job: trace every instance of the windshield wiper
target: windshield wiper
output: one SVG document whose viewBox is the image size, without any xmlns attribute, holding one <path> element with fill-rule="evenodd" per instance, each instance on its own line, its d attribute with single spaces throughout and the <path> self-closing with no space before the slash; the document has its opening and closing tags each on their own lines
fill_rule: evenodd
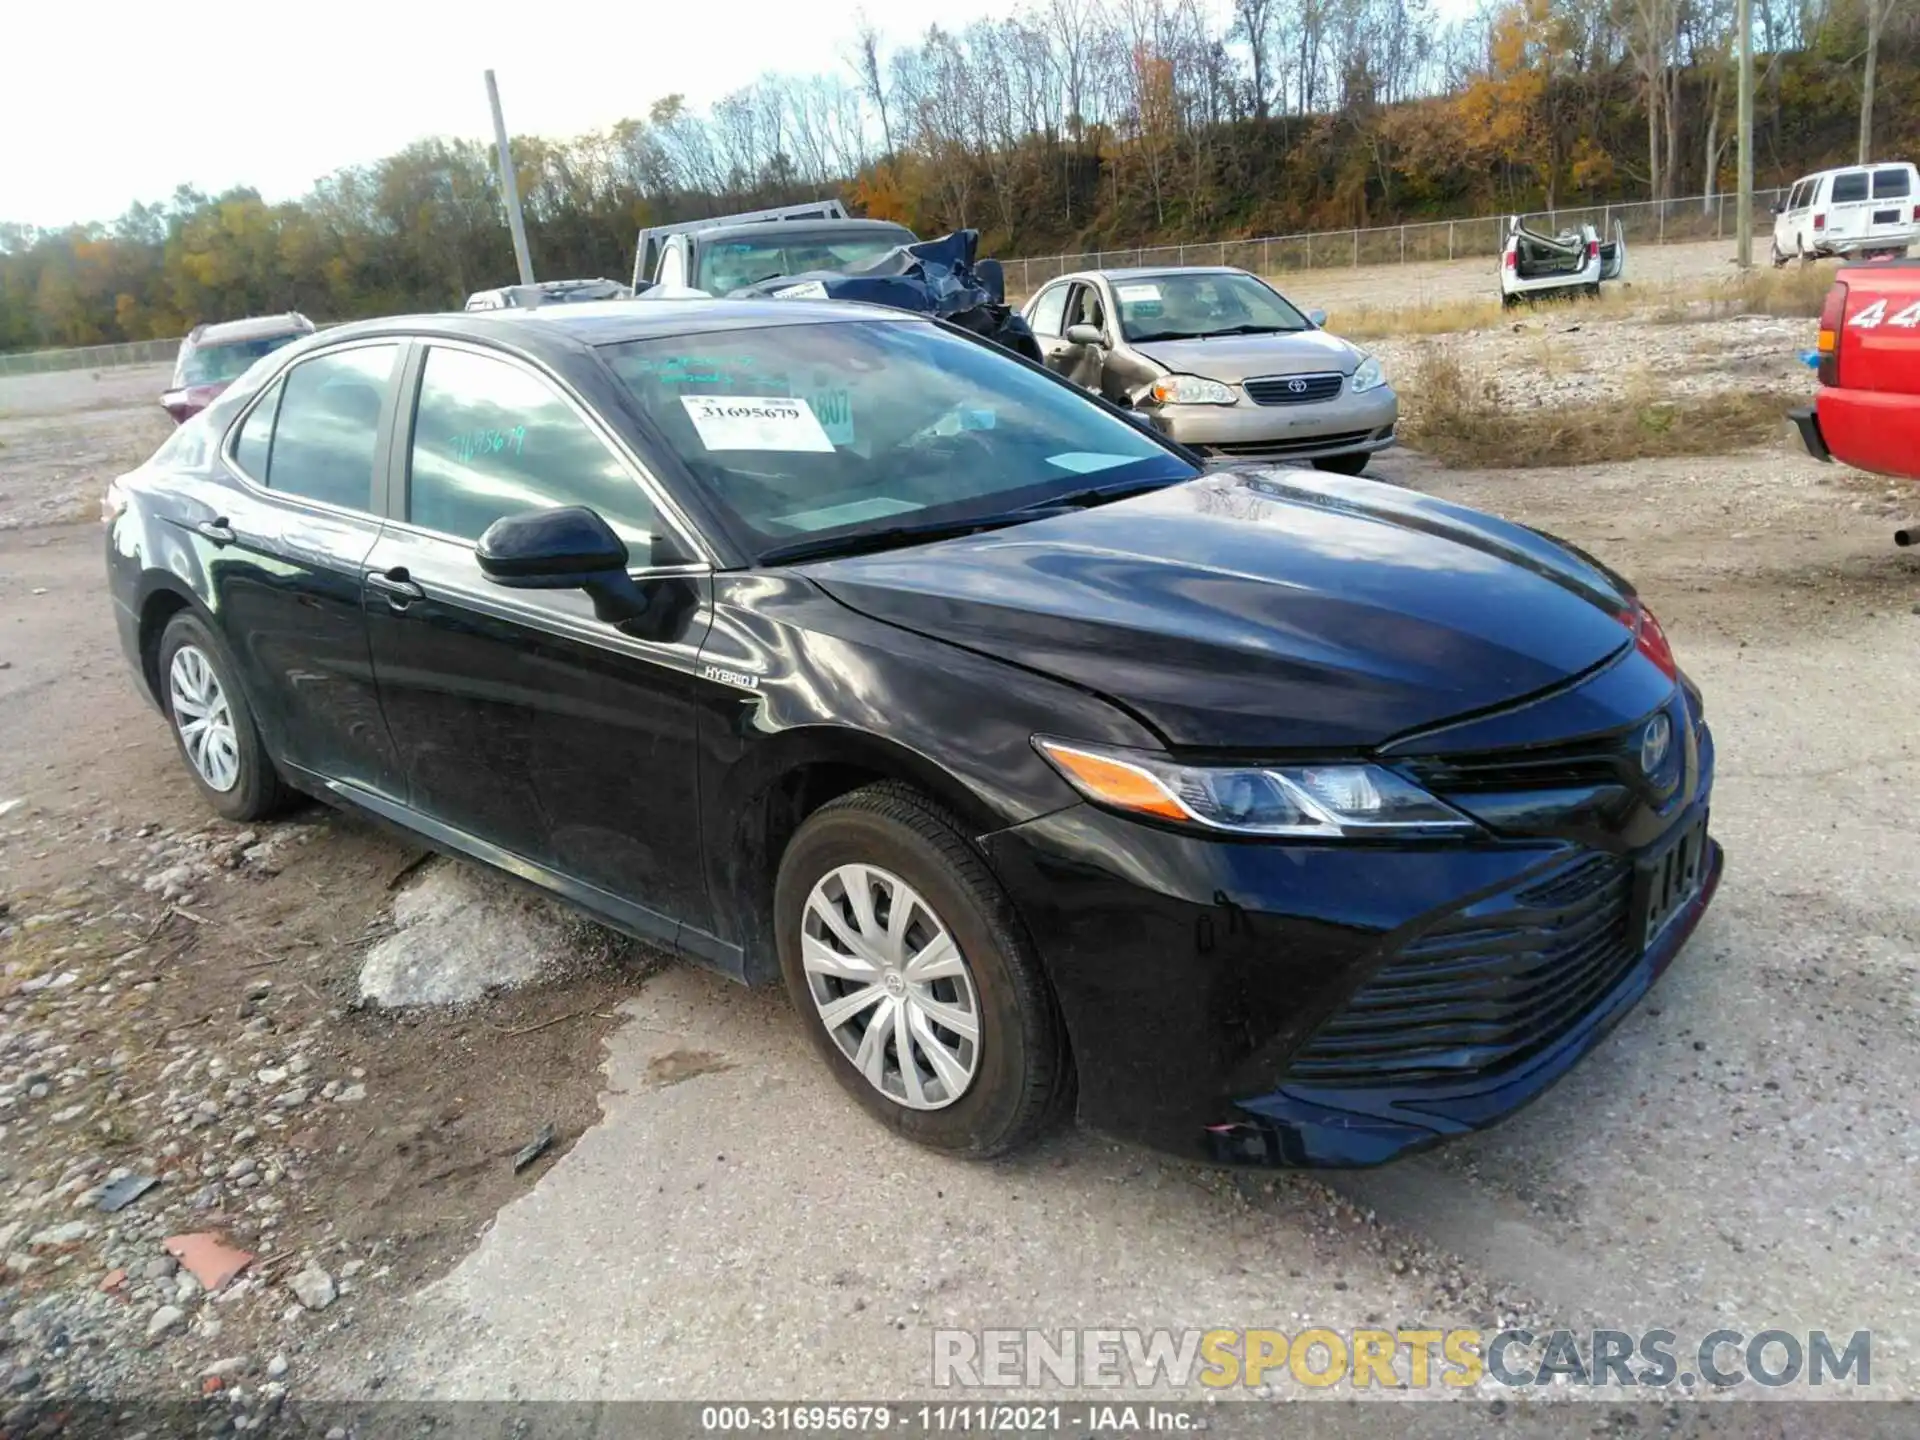
<svg viewBox="0 0 1920 1440">
<path fill-rule="evenodd" d="M 1265 334 L 1279 334 L 1304 333 L 1305 327 L 1248 324 L 1207 332 L 1199 338 L 1210 338 L 1214 336 Z"/>
<path fill-rule="evenodd" d="M 1044 511 L 1083 509 L 1123 498 L 1130 495 L 1165 488 L 1180 481 L 1167 478 L 1153 478 L 1111 483 L 1105 486 L 1096 486 L 1045 498 L 1020 507 L 1014 512 L 1026 517 Z"/>
<path fill-rule="evenodd" d="M 764 565 L 843 555 L 951 538 L 1024 522 L 1034 517 L 1019 510 L 960 519 L 897 525 L 860 533 L 795 541 L 773 547 L 760 553 L 757 561 Z"/>
<path fill-rule="evenodd" d="M 1126 338 L 1133 343 L 1147 343 L 1159 341 L 1196 338 L 1191 332 L 1171 331 L 1155 331 L 1135 334 L 1129 334 Z"/>
</svg>

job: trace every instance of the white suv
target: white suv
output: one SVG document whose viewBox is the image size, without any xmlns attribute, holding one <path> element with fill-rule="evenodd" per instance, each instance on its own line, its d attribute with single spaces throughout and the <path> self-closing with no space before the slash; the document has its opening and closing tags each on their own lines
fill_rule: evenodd
<svg viewBox="0 0 1920 1440">
<path fill-rule="evenodd" d="M 1904 256 L 1908 246 L 1920 242 L 1920 173 L 1913 164 L 1901 162 L 1849 167 L 1821 172 L 1799 180 L 1775 211 L 1772 258 L 1777 267 L 1797 257 L 1805 263 L 1817 257 L 1844 256 L 1867 258 Z"/>
</svg>

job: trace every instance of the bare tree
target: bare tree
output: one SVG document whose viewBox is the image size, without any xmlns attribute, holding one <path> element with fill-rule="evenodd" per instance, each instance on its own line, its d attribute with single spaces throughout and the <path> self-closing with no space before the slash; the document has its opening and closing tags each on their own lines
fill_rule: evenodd
<svg viewBox="0 0 1920 1440">
<path fill-rule="evenodd" d="M 880 56 L 880 34 L 862 10 L 857 13 L 854 68 L 865 97 L 875 108 L 881 125 L 884 154 L 889 158 L 896 154 L 887 87 L 883 80 Z"/>
<path fill-rule="evenodd" d="M 1873 119 L 1878 51 L 1885 23 L 1892 16 L 1896 0 L 1862 0 L 1865 12 L 1866 34 L 1857 154 L 1857 163 L 1865 165 L 1871 158 Z"/>
</svg>

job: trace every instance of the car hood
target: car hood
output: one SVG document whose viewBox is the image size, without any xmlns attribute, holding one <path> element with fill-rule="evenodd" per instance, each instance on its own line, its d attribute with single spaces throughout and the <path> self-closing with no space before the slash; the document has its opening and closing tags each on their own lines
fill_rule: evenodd
<svg viewBox="0 0 1920 1440">
<path fill-rule="evenodd" d="M 1624 581 L 1537 532 L 1397 487 L 1307 471 L 1234 469 L 1108 505 L 934 544 L 812 563 L 804 571 L 842 603 L 874 618 L 1046 674 L 1108 697 L 1156 729 L 1169 745 L 1195 748 L 1324 751 L 1372 747 L 1417 730 L 1550 690 L 1628 646 L 1631 637 L 1617 616 L 1631 601 Z"/>
<path fill-rule="evenodd" d="M 1232 384 L 1256 376 L 1338 372 L 1349 375 L 1358 365 L 1363 352 L 1344 340 L 1319 329 L 1285 334 L 1226 336 L 1210 339 L 1172 340 L 1132 344 L 1131 349 L 1175 373 L 1193 374 Z"/>
</svg>

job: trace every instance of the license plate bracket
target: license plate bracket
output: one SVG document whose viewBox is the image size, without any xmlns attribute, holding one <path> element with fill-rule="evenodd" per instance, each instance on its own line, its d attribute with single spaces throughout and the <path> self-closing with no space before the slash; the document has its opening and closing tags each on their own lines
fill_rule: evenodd
<svg viewBox="0 0 1920 1440">
<path fill-rule="evenodd" d="M 1899 224 L 1900 213 L 1897 208 L 1888 210 L 1876 211 L 1873 215 L 1872 223 L 1876 225 Z"/>
<path fill-rule="evenodd" d="M 1704 882 L 1708 857 L 1708 819 L 1704 814 L 1660 853 L 1640 864 L 1636 881 L 1637 907 L 1642 926 L 1643 947 L 1651 947 L 1698 894 Z"/>
</svg>

